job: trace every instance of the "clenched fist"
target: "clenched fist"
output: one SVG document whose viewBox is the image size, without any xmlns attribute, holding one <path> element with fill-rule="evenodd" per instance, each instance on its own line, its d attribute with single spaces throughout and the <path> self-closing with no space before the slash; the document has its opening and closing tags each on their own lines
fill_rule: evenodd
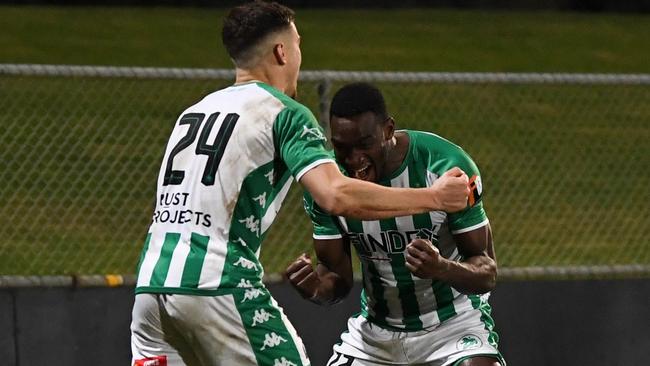
<svg viewBox="0 0 650 366">
<path fill-rule="evenodd" d="M 435 200 L 436 210 L 451 212 L 459 211 L 467 207 L 468 203 L 468 196 L 470 192 L 468 184 L 468 177 L 460 168 L 454 167 L 446 172 L 432 183 L 431 189 L 436 192 Z"/>
<path fill-rule="evenodd" d="M 310 300 L 314 300 L 318 295 L 318 289 L 320 285 L 320 280 L 318 275 L 314 270 L 311 259 L 307 253 L 304 253 L 300 256 L 289 265 L 285 271 L 285 277 L 289 280 L 293 287 L 297 289 L 301 296 Z"/>
<path fill-rule="evenodd" d="M 412 273 L 421 278 L 426 279 L 439 279 L 443 273 L 449 270 L 449 261 L 440 255 L 439 251 L 430 241 L 423 239 L 415 239 L 406 246 L 406 266 Z"/>
</svg>

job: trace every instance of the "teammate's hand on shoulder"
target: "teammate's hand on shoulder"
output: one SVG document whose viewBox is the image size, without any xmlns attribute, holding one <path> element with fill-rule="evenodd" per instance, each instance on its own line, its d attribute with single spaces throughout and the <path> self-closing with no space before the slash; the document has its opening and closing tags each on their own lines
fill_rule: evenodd
<svg viewBox="0 0 650 366">
<path fill-rule="evenodd" d="M 459 211 L 467 207 L 467 201 L 470 190 L 468 184 L 468 177 L 459 167 L 454 167 L 446 172 L 432 183 L 431 189 L 432 189 L 436 192 L 435 201 L 438 210 L 449 212 L 454 212 Z"/>
<path fill-rule="evenodd" d="M 303 253 L 286 268 L 285 272 L 285 276 L 296 290 L 300 293 L 303 298 L 313 300 L 317 298 L 320 281 L 318 274 L 314 270 L 311 259 L 307 253 Z"/>
<path fill-rule="evenodd" d="M 439 279 L 443 273 L 449 270 L 449 264 L 448 260 L 441 256 L 437 247 L 434 246 L 429 240 L 421 239 L 415 239 L 406 246 L 406 267 L 414 274 L 418 277 L 428 279 Z"/>
</svg>

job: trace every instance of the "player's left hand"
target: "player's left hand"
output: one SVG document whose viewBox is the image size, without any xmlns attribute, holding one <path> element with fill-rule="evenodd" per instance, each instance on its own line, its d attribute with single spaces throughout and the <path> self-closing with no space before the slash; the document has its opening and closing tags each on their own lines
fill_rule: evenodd
<svg viewBox="0 0 650 366">
<path fill-rule="evenodd" d="M 406 266 L 412 273 L 421 278 L 432 279 L 439 279 L 443 273 L 449 270 L 449 264 L 448 260 L 441 256 L 438 249 L 428 240 L 422 239 L 415 239 L 406 246 Z"/>
<path fill-rule="evenodd" d="M 300 293 L 303 298 L 311 300 L 315 300 L 318 295 L 318 291 L 320 284 L 320 280 L 316 271 L 314 270 L 311 259 L 307 253 L 303 253 L 290 264 L 285 271 L 285 276 L 296 290 Z"/>
</svg>

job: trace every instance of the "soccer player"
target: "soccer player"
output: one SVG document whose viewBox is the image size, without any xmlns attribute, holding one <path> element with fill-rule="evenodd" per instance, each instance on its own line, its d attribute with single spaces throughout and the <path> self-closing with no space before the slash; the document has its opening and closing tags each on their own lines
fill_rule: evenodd
<svg viewBox="0 0 650 366">
<path fill-rule="evenodd" d="M 339 215 L 368 219 L 374 219 L 438 209 L 452 211 L 461 209 L 467 201 L 467 176 L 458 168 L 452 169 L 434 186 L 423 189 L 391 189 L 345 177 L 338 169 L 330 152 L 325 149 L 323 131 L 310 111 L 294 100 L 301 61 L 300 39 L 291 10 L 276 3 L 254 2 L 233 8 L 224 20 L 222 40 L 236 67 L 236 84 L 208 95 L 180 115 L 169 138 L 157 182 L 156 208 L 140 259 L 131 326 L 133 365 L 305 365 L 309 363 L 300 339 L 262 282 L 263 270 L 258 259 L 262 240 L 274 220 L 293 179 L 301 183 L 324 209 Z"/>
<path fill-rule="evenodd" d="M 287 268 L 286 275 L 302 296 L 320 304 L 334 303 L 346 296 L 352 285 L 350 244 L 354 245 L 361 262 L 363 278 L 363 290 L 361 296 L 361 313 L 350 318 L 347 331 L 341 335 L 341 342 L 333 347 L 333 355 L 327 365 L 433 365 L 492 366 L 505 364 L 497 348 L 498 337 L 493 330 L 488 295 L 495 285 L 497 269 L 490 226 L 481 202 L 482 186 L 479 170 L 471 159 L 460 147 L 432 133 L 408 130 L 395 130 L 395 121 L 387 114 L 383 96 L 377 88 L 364 82 L 345 85 L 334 95 L 330 111 L 331 140 L 337 160 L 350 177 L 391 187 L 427 187 L 435 184 L 449 167 L 458 166 L 471 176 L 469 205 L 460 212 L 449 214 L 439 210 L 378 220 L 361 220 L 336 213 L 332 216 L 306 192 L 305 208 L 312 218 L 314 244 L 318 261 L 315 270 L 308 255 L 302 255 Z"/>
</svg>

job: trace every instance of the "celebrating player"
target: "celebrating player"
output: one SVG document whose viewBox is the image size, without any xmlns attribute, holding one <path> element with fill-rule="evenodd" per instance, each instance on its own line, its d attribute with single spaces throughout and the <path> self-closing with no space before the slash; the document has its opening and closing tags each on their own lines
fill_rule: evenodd
<svg viewBox="0 0 650 366">
<path fill-rule="evenodd" d="M 325 148 L 323 131 L 309 110 L 294 100 L 301 61 L 300 38 L 294 22 L 294 12 L 276 3 L 254 2 L 233 8 L 225 19 L 222 34 L 223 42 L 236 67 L 236 79 L 234 85 L 208 95 L 180 115 L 170 136 L 157 181 L 156 207 L 140 260 L 131 328 L 133 365 L 309 365 L 301 340 L 262 282 L 263 270 L 258 259 L 262 240 L 274 219 L 294 177 L 308 190 L 320 207 L 336 214 L 366 219 L 375 219 L 439 209 L 451 211 L 462 209 L 468 197 L 467 176 L 458 168 L 453 169 L 431 187 L 424 189 L 391 189 L 345 177 L 338 169 L 331 155 Z"/>
<path fill-rule="evenodd" d="M 305 208 L 312 218 L 314 229 L 313 238 L 318 261 L 315 270 L 308 256 L 302 255 L 287 268 L 287 277 L 303 296 L 317 303 L 333 303 L 346 296 L 352 285 L 350 243 L 355 247 L 361 262 L 363 274 L 363 291 L 361 297 L 361 313 L 348 319 L 348 330 L 342 334 L 328 365 L 433 365 L 492 366 L 505 364 L 498 350 L 487 297 L 495 285 L 497 268 L 490 226 L 481 202 L 482 186 L 479 171 L 468 155 L 458 146 L 434 134 L 408 130 L 395 130 L 395 121 L 387 114 L 383 96 L 376 87 L 364 83 L 348 84 L 337 92 L 331 104 L 331 140 L 337 159 L 349 176 L 389 187 L 426 187 L 436 183 L 449 167 L 460 166 L 470 177 L 471 192 L 468 206 L 460 212 L 449 214 L 439 210 L 373 221 L 360 220 L 336 213 L 332 216 L 306 193 Z"/>
</svg>

